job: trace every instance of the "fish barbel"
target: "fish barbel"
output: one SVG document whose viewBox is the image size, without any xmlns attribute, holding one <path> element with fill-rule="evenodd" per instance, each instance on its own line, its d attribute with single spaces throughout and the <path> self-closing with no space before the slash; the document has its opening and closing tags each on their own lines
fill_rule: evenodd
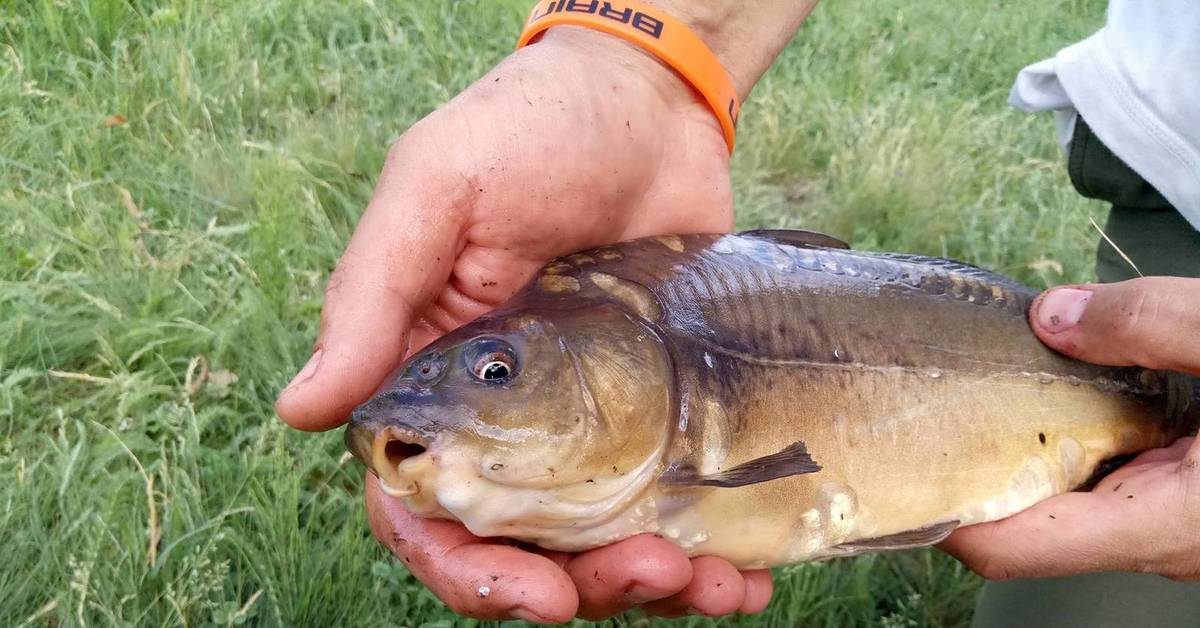
<svg viewBox="0 0 1200 628">
<path fill-rule="evenodd" d="M 735 235 L 683 235 L 641 239 L 563 257 L 546 265 L 528 285 L 500 308 L 432 343 L 411 358 L 385 390 L 356 410 L 346 433 L 347 446 L 379 477 L 382 487 L 418 515 L 459 520 L 476 535 L 513 537 L 555 550 L 580 551 L 644 532 L 657 533 L 692 555 L 718 555 L 745 569 L 937 543 L 957 527 L 1008 517 L 1045 498 L 1084 486 L 1107 461 L 1166 444 L 1190 431 L 1200 416 L 1190 385 L 1175 374 L 1091 365 L 1071 360 L 1044 347 L 1028 328 L 1027 313 L 1036 292 L 1001 275 L 954 261 L 920 256 L 854 251 L 829 236 L 802 231 L 762 230 Z"/>
</svg>

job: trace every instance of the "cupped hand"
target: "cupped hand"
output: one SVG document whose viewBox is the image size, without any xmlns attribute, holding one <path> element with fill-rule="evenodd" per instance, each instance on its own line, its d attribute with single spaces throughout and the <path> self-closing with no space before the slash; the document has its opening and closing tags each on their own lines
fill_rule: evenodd
<svg viewBox="0 0 1200 628">
<path fill-rule="evenodd" d="M 1108 571 L 1136 571 L 1154 573 L 1180 580 L 1200 581 L 1200 440 L 1186 437 L 1165 448 L 1147 451 L 1100 482 L 1093 490 L 1056 496 L 1002 521 L 966 527 L 954 534 L 940 546 L 987 579 L 1046 577 Z M 1152 277 L 1111 284 L 1058 288 L 1045 293 L 1032 307 L 1030 318 L 1034 331 L 1048 346 L 1073 357 L 1100 364 L 1133 365 L 1200 375 L 1200 279 Z"/>
<path fill-rule="evenodd" d="M 367 399 L 408 354 L 506 300 L 550 258 L 586 248 L 647 235 L 729 231 L 732 217 L 727 148 L 714 116 L 685 83 L 647 54 L 614 38 L 561 26 L 551 30 L 541 42 L 515 53 L 461 94 L 407 131 L 391 148 L 373 196 L 327 286 L 320 334 L 310 360 L 280 397 L 276 407 L 283 420 L 302 430 L 326 430 L 341 424 L 354 407 Z M 727 561 L 710 558 L 690 559 L 665 540 L 646 535 L 573 556 L 526 551 L 497 541 L 477 538 L 457 523 L 417 519 L 379 491 L 374 477 L 367 477 L 367 504 L 374 533 L 454 610 L 473 617 L 564 621 L 576 615 L 598 619 L 646 602 L 659 614 L 753 612 L 765 607 L 772 590 L 768 572 L 738 573 Z"/>
<path fill-rule="evenodd" d="M 773 591 L 769 570 L 739 572 L 726 561 L 712 557 L 689 558 L 670 542 L 652 535 L 641 535 L 577 555 L 546 551 L 528 551 L 497 539 L 478 538 L 456 522 L 418 518 L 405 510 L 399 502 L 384 495 L 375 476 L 368 476 L 366 484 L 368 514 L 373 532 L 449 607 L 460 614 L 483 619 L 520 619 L 543 623 L 560 623 L 577 616 L 589 619 L 605 618 L 642 604 L 650 614 L 671 617 L 689 614 L 716 616 L 738 611 L 754 613 L 765 609 Z"/>
</svg>

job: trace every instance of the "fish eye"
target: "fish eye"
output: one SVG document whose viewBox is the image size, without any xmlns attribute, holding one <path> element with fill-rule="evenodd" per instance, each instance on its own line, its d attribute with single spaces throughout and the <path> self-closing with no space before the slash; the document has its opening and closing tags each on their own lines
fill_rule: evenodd
<svg viewBox="0 0 1200 628">
<path fill-rule="evenodd" d="M 477 365 L 475 373 L 476 377 L 482 380 L 491 381 L 506 379 L 511 375 L 511 368 L 505 360 L 504 356 L 497 356 L 493 359 L 484 359 Z"/>
<path fill-rule="evenodd" d="M 508 344 L 496 339 L 487 338 L 476 341 L 466 353 L 466 364 L 474 378 L 484 383 L 501 383 L 511 380 L 517 373 L 517 363 L 514 352 Z"/>
</svg>

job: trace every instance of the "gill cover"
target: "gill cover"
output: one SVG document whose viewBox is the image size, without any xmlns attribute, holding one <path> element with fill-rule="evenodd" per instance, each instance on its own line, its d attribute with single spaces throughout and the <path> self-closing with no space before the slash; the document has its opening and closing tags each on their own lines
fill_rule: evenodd
<svg viewBox="0 0 1200 628">
<path fill-rule="evenodd" d="M 511 338 L 518 347 L 519 374 L 506 386 L 472 392 L 454 405 L 471 408 L 472 420 L 463 426 L 464 445 L 479 447 L 481 474 L 497 483 L 528 488 L 565 488 L 573 485 L 587 492 L 587 485 L 625 475 L 661 453 L 667 437 L 674 387 L 670 358 L 658 337 L 637 317 L 615 304 L 600 302 L 587 307 L 556 310 L 528 306 L 511 316 L 499 316 L 508 332 L 498 337 Z"/>
<path fill-rule="evenodd" d="M 642 508 L 667 447 L 675 398 L 674 374 L 669 352 L 643 316 L 645 308 L 635 312 L 620 298 L 589 282 L 579 290 L 559 291 L 564 283 L 536 282 L 503 309 L 481 319 L 436 343 L 434 349 L 453 354 L 484 337 L 513 346 L 518 363 L 516 375 L 500 385 L 467 386 L 436 392 L 423 414 L 436 417 L 445 408 L 444 421 L 457 421 L 457 426 L 440 448 L 438 501 L 475 534 L 513 536 L 551 547 L 570 548 L 598 545 L 639 531 L 650 511 Z"/>
</svg>

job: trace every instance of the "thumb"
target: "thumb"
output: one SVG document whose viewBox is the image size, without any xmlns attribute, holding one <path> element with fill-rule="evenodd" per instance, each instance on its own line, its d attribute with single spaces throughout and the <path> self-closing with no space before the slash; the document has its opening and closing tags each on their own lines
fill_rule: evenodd
<svg viewBox="0 0 1200 628">
<path fill-rule="evenodd" d="M 427 177 L 416 176 L 404 161 L 403 151 L 393 147 L 372 198 L 327 285 L 319 336 L 309 361 L 278 398 L 275 406 L 280 417 L 295 428 L 312 431 L 330 429 L 342 423 L 354 407 L 366 400 L 403 359 L 408 350 L 409 333 L 418 316 L 445 285 L 463 236 L 465 216 L 453 209 L 464 207 L 469 186 L 432 185 Z"/>
<path fill-rule="evenodd" d="M 1155 524 L 1138 517 L 1139 512 L 1107 493 L 1066 493 L 1041 502 L 1007 519 L 960 528 L 938 546 L 987 580 L 1048 577 L 1130 568 L 1138 564 L 1136 543 L 1128 543 L 1128 530 Z"/>
<path fill-rule="evenodd" d="M 1200 374 L 1200 279 L 1165 277 L 1146 277 L 1118 283 L 1059 287 L 1043 293 L 1034 303 L 1030 312 L 1030 322 L 1036 334 L 1045 344 L 1066 355 L 1093 363 L 1111 365 L 1137 365 L 1148 368 L 1174 370 Z"/>
<path fill-rule="evenodd" d="M 1071 492 L 1052 497 L 1005 519 L 960 528 L 938 546 L 989 580 L 1059 576 L 1106 571 L 1148 571 L 1174 578 L 1195 580 L 1200 572 L 1194 532 L 1196 481 L 1197 458 L 1200 454 L 1200 439 L 1184 438 L 1165 448 L 1148 450 L 1104 479 L 1092 492 Z"/>
</svg>

